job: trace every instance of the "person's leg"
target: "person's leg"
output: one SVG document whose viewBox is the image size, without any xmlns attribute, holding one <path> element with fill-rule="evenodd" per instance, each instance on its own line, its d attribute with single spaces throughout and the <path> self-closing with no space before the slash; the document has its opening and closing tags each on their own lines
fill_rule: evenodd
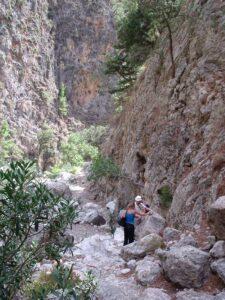
<svg viewBox="0 0 225 300">
<path fill-rule="evenodd" d="M 131 225 L 130 229 L 129 242 L 129 243 L 133 243 L 134 241 L 134 225 Z"/>
<path fill-rule="evenodd" d="M 130 224 L 128 224 L 128 230 L 127 228 L 128 232 L 128 243 L 130 243 L 134 242 L 134 225 Z"/>
<path fill-rule="evenodd" d="M 124 245 L 127 245 L 128 243 L 129 237 L 128 226 L 127 225 L 129 224 L 125 224 L 124 229 Z"/>
</svg>

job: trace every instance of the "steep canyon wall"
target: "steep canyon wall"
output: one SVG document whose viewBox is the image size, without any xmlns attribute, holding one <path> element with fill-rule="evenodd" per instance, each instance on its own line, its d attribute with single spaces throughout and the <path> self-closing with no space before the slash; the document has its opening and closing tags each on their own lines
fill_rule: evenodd
<svg viewBox="0 0 225 300">
<path fill-rule="evenodd" d="M 163 186 L 169 186 L 173 196 L 171 208 L 167 213 L 168 221 L 174 225 L 191 228 L 196 223 L 203 224 L 207 213 L 208 205 L 225 193 L 225 52 L 225 5 L 224 1 L 189 1 L 185 10 L 185 16 L 173 34 L 174 52 L 176 67 L 176 75 L 174 79 L 171 78 L 171 65 L 168 41 L 164 40 L 161 45 L 161 51 L 156 50 L 146 63 L 145 70 L 140 76 L 131 94 L 130 101 L 126 105 L 121 116 L 115 120 L 108 140 L 104 146 L 105 153 L 113 157 L 121 166 L 128 179 L 121 179 L 118 183 L 113 182 L 108 187 L 108 195 L 113 195 L 119 198 L 122 206 L 134 197 L 135 193 L 142 193 L 154 209 L 161 210 L 159 192 Z"/>
</svg>

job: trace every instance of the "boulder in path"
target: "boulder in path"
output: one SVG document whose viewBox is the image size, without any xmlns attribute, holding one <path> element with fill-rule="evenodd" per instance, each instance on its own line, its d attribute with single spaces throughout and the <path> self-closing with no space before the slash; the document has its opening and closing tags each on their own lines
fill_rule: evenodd
<svg viewBox="0 0 225 300">
<path fill-rule="evenodd" d="M 152 233 L 154 233 L 158 234 L 162 232 L 165 226 L 166 222 L 164 218 L 160 215 L 156 213 L 153 213 L 152 215 L 144 217 L 141 223 L 141 224 L 138 225 L 136 229 L 136 236 L 137 234 L 138 238 L 141 238 Z"/>
<path fill-rule="evenodd" d="M 134 243 L 129 244 L 123 247 L 121 250 L 120 254 L 122 258 L 126 261 L 132 260 L 133 259 L 137 259 L 144 258 L 146 256 L 146 252 L 143 246 L 141 246 L 138 242 L 134 242 Z"/>
<path fill-rule="evenodd" d="M 210 206 L 208 214 L 209 218 L 209 223 L 214 233 L 218 239 L 225 240 L 225 196 L 223 196 L 219 198 Z"/>
<path fill-rule="evenodd" d="M 53 180 L 49 180 L 44 183 L 47 189 L 49 189 L 54 195 L 62 197 L 69 200 L 72 199 L 73 195 L 69 187 L 69 185 L 64 182 Z"/>
<path fill-rule="evenodd" d="M 101 217 L 101 215 L 98 211 L 93 209 L 93 210 L 88 211 L 84 217 L 82 221 L 82 222 L 87 223 L 94 225 L 100 226 L 106 224 L 106 221 L 102 215 Z"/>
<path fill-rule="evenodd" d="M 142 294 L 140 299 L 143 300 L 171 300 L 171 297 L 167 294 L 161 289 L 155 288 L 149 288 L 145 290 L 143 294 Z"/>
<path fill-rule="evenodd" d="M 156 249 L 161 248 L 164 244 L 162 239 L 158 234 L 152 233 L 142 238 L 139 242 L 139 244 L 143 247 L 144 247 L 146 253 L 153 253 Z"/>
<path fill-rule="evenodd" d="M 145 257 L 147 254 L 152 253 L 163 245 L 163 241 L 161 237 L 159 235 L 155 234 L 151 234 L 147 236 L 146 236 L 139 241 L 137 242 L 132 243 L 123 247 L 121 251 L 121 255 L 124 260 L 128 261 L 132 259 L 137 259 Z"/>
<path fill-rule="evenodd" d="M 201 287 L 209 274 L 209 254 L 202 251 L 194 247 L 190 246 L 186 246 L 178 248 L 173 247 L 168 251 L 162 251 L 158 252 L 159 257 L 160 257 L 165 274 L 171 282 L 178 284 L 183 287 L 192 288 L 196 287 Z"/>
<path fill-rule="evenodd" d="M 217 242 L 216 242 L 212 249 L 210 251 L 211 256 L 216 258 L 220 258 L 225 257 L 225 241 L 219 241 Z"/>
<path fill-rule="evenodd" d="M 222 280 L 225 284 L 225 258 L 221 258 L 223 259 L 220 259 L 216 261 L 211 264 L 211 269 L 218 274 L 218 275 Z"/>
<path fill-rule="evenodd" d="M 179 292 L 176 296 L 176 300 L 215 300 L 215 297 L 207 293 L 195 292 L 197 291 L 191 290 L 186 290 Z"/>
<path fill-rule="evenodd" d="M 162 272 L 162 269 L 159 261 L 154 260 L 154 258 L 150 257 L 145 257 L 145 258 L 137 263 L 137 266 L 135 272 L 135 277 L 137 281 L 138 282 L 142 285 L 146 286 L 153 283 L 158 279 Z"/>
</svg>

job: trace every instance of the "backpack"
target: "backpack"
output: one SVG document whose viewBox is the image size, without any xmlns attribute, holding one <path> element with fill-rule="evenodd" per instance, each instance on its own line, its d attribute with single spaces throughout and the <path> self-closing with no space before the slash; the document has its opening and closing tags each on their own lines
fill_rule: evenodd
<svg viewBox="0 0 225 300">
<path fill-rule="evenodd" d="M 118 215 L 117 221 L 120 226 L 125 227 L 125 223 L 126 219 L 125 216 L 126 218 L 126 210 L 120 210 L 119 214 Z"/>
</svg>

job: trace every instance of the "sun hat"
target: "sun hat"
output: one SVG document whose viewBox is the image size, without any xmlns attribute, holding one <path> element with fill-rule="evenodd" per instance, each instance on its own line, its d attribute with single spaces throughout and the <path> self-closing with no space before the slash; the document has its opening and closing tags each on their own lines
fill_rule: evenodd
<svg viewBox="0 0 225 300">
<path fill-rule="evenodd" d="M 135 202 L 141 202 L 142 201 L 142 197 L 139 195 L 135 197 Z"/>
</svg>

